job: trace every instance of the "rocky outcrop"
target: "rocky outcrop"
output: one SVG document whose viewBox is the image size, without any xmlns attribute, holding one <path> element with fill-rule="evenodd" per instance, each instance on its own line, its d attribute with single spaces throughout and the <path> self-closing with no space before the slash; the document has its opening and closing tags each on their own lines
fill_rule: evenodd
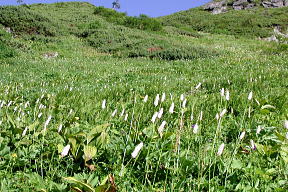
<svg viewBox="0 0 288 192">
<path fill-rule="evenodd" d="M 255 7 L 260 6 L 267 8 L 276 8 L 288 6 L 288 0 L 263 0 L 260 2 L 257 0 L 232 0 L 234 1 L 228 0 L 224 0 L 220 1 L 213 1 L 208 3 L 203 6 L 203 9 L 209 11 L 213 14 L 217 14 L 225 12 L 230 8 L 234 9 L 235 10 L 239 10 L 250 9 Z"/>
<path fill-rule="evenodd" d="M 217 14 L 225 12 L 227 9 L 227 5 L 226 0 L 222 0 L 224 1 L 217 1 L 219 2 L 213 1 L 208 3 L 203 6 L 203 9 L 209 11 L 213 14 Z"/>
<path fill-rule="evenodd" d="M 233 9 L 236 10 L 249 9 L 254 7 L 257 5 L 252 1 L 254 0 L 236 0 L 238 1 L 234 1 L 232 5 Z"/>
<path fill-rule="evenodd" d="M 264 1 L 262 2 L 262 6 L 266 8 L 277 8 L 281 7 L 288 6 L 288 0 L 270 0 L 268 1 Z"/>
</svg>

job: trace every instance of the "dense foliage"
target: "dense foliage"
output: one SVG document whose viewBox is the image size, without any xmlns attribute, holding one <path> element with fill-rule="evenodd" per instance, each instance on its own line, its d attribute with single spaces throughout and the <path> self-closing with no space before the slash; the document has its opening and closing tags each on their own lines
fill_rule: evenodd
<svg viewBox="0 0 288 192">
<path fill-rule="evenodd" d="M 218 55 L 217 51 L 206 49 L 198 45 L 194 45 L 183 42 L 178 42 L 168 37 L 162 35 L 149 33 L 118 26 L 114 26 L 100 27 L 98 23 L 89 25 L 89 29 L 84 30 L 84 32 L 80 35 L 87 40 L 90 45 L 96 48 L 101 52 L 110 53 L 120 57 L 143 57 L 158 58 L 167 60 L 188 59 L 192 59 L 210 57 Z"/>
<path fill-rule="evenodd" d="M 160 31 L 162 30 L 162 26 L 160 22 L 155 19 L 149 17 L 143 14 L 142 14 L 138 17 L 134 17 L 128 16 L 124 13 L 121 13 L 116 11 L 112 9 L 108 9 L 103 7 L 96 7 L 94 13 L 94 14 L 102 16 L 109 22 L 116 23 L 114 24 L 122 25 L 127 27 L 132 28 L 143 30 L 154 31 Z"/>
<path fill-rule="evenodd" d="M 57 26 L 48 18 L 38 14 L 34 13 L 27 8 L 23 6 L 14 7 L 12 6 L 7 6 L 3 7 L 4 6 L 0 7 L 0 24 L 1 24 L 6 27 L 10 27 L 13 31 L 14 33 L 19 34 L 25 33 L 30 35 L 35 34 L 39 34 L 49 36 L 55 36 L 57 33 Z"/>
<path fill-rule="evenodd" d="M 10 35 L 2 29 L 0 29 L 0 59 L 5 58 L 12 57 L 16 55 L 16 53 L 15 49 L 12 48 L 10 43 L 11 39 L 11 35 Z M 0 27 L 2 27 L 1 24 Z"/>
</svg>

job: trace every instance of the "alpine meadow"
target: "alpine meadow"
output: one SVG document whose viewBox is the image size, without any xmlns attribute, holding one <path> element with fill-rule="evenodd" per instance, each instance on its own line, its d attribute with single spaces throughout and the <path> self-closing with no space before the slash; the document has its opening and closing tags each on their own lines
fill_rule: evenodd
<svg viewBox="0 0 288 192">
<path fill-rule="evenodd" d="M 66 2 L 10 6 L 0 6 L 0 191 L 43 191 L 109 192 L 124 191 L 155 191 L 160 192 L 185 191 L 252 191 L 283 192 L 288 191 L 288 6 L 268 8 L 258 0 L 253 8 L 236 10 L 235 1 L 228 1 L 226 8 L 217 7 L 224 12 L 211 12 L 211 6 L 193 8 L 170 15 L 154 18 L 143 15 L 132 17 L 112 9 L 97 6 L 84 2 Z"/>
</svg>

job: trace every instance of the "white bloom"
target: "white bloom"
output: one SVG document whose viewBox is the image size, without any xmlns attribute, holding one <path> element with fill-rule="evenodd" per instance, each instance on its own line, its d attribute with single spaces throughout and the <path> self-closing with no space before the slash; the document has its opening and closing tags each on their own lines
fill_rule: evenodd
<svg viewBox="0 0 288 192">
<path fill-rule="evenodd" d="M 184 97 L 185 99 L 184 94 L 181 94 L 180 96 L 180 100 L 183 101 L 184 101 Z"/>
<path fill-rule="evenodd" d="M 239 139 L 242 140 L 245 136 L 246 132 L 244 131 L 240 134 Z"/>
<path fill-rule="evenodd" d="M 157 117 L 160 119 L 162 117 L 164 109 L 162 108 L 161 108 L 158 113 Z"/>
<path fill-rule="evenodd" d="M 113 117 L 116 115 L 117 111 L 117 109 L 115 109 L 111 115 Z"/>
<path fill-rule="evenodd" d="M 283 124 L 284 128 L 288 129 L 288 120 L 285 120 Z"/>
<path fill-rule="evenodd" d="M 23 138 L 26 134 L 28 130 L 28 127 L 26 127 L 23 132 L 22 134 Z"/>
<path fill-rule="evenodd" d="M 8 101 L 10 102 L 7 104 L 7 108 L 8 106 L 9 108 L 12 103 L 12 101 Z"/>
<path fill-rule="evenodd" d="M 226 90 L 225 100 L 226 99 L 228 102 L 230 99 L 230 94 L 229 90 Z"/>
<path fill-rule="evenodd" d="M 162 138 L 165 125 L 166 125 L 166 121 L 163 121 L 159 127 L 158 130 L 158 132 L 161 138 Z"/>
<path fill-rule="evenodd" d="M 253 96 L 253 92 L 251 91 L 248 96 L 248 100 L 251 100 Z"/>
<path fill-rule="evenodd" d="M 250 143 L 251 146 L 250 146 L 252 150 L 256 150 L 256 146 L 253 140 L 251 138 Z"/>
<path fill-rule="evenodd" d="M 193 124 L 195 125 L 192 125 L 194 135 L 195 134 L 199 133 L 198 132 L 199 127 L 198 124 Z"/>
<path fill-rule="evenodd" d="M 63 149 L 61 153 L 61 157 L 63 157 L 67 155 L 68 155 L 70 148 L 70 144 L 66 145 Z"/>
<path fill-rule="evenodd" d="M 102 102 L 102 109 L 105 109 L 106 107 L 106 100 L 105 98 Z"/>
<path fill-rule="evenodd" d="M 203 111 L 200 111 L 199 117 L 199 121 L 202 121 L 203 117 Z"/>
<path fill-rule="evenodd" d="M 159 94 L 157 94 L 154 101 L 154 105 L 155 107 L 158 106 L 159 100 L 160 98 Z"/>
<path fill-rule="evenodd" d="M 158 112 L 155 112 L 153 115 L 151 120 L 153 124 L 155 122 L 158 115 Z"/>
<path fill-rule="evenodd" d="M 174 111 L 174 109 L 175 105 L 173 101 L 169 109 L 169 113 L 171 113 L 171 115 Z"/>
<path fill-rule="evenodd" d="M 73 109 L 70 109 L 68 115 L 68 116 L 72 115 L 73 111 Z"/>
<path fill-rule="evenodd" d="M 61 123 L 58 128 L 58 133 L 60 133 L 63 127 L 63 125 Z"/>
<path fill-rule="evenodd" d="M 220 114 L 221 119 L 226 113 L 227 111 L 227 109 L 223 109 L 221 113 Z"/>
<path fill-rule="evenodd" d="M 185 108 L 186 107 L 187 99 L 184 99 L 183 103 L 182 104 L 182 108 Z"/>
<path fill-rule="evenodd" d="M 163 93 L 161 98 L 161 102 L 164 102 L 166 97 L 166 95 L 167 94 Z"/>
<path fill-rule="evenodd" d="M 41 111 L 38 115 L 38 117 L 39 119 L 42 115 Z"/>
<path fill-rule="evenodd" d="M 199 83 L 195 88 L 196 89 L 201 88 L 199 87 L 203 84 Z"/>
<path fill-rule="evenodd" d="M 225 89 L 223 87 L 220 91 L 220 95 L 223 97 L 225 97 Z"/>
<path fill-rule="evenodd" d="M 260 126 L 257 126 L 256 132 L 257 136 L 261 131 L 263 127 L 259 125 Z"/>
<path fill-rule="evenodd" d="M 146 95 L 143 100 L 143 101 L 145 104 L 148 100 L 148 95 Z"/>
<path fill-rule="evenodd" d="M 128 119 L 128 114 L 127 112 L 124 118 L 124 121 L 127 121 Z"/>
<path fill-rule="evenodd" d="M 218 112 L 215 117 L 217 121 L 218 119 L 219 121 L 219 117 L 220 119 Z"/>
<path fill-rule="evenodd" d="M 135 158 L 139 155 L 138 154 L 142 148 L 144 144 L 143 143 L 142 141 L 141 143 L 137 145 L 131 155 L 133 157 L 131 158 Z"/>
<path fill-rule="evenodd" d="M 48 118 L 44 124 L 44 130 L 43 128 L 44 132 L 45 132 L 49 123 L 51 120 L 52 116 L 50 116 L 52 115 L 48 116 Z"/>
<path fill-rule="evenodd" d="M 224 150 L 225 144 L 223 143 L 219 146 L 217 154 L 219 156 L 221 156 Z"/>
<path fill-rule="evenodd" d="M 125 109 L 123 108 L 121 113 L 120 116 L 121 117 L 124 115 L 125 111 Z"/>
<path fill-rule="evenodd" d="M 194 118 L 193 113 L 191 113 L 190 118 L 191 122 Z"/>
</svg>

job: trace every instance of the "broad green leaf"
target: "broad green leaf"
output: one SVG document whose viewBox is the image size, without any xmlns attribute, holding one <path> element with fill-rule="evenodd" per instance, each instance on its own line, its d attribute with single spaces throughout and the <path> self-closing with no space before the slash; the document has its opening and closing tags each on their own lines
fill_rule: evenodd
<svg viewBox="0 0 288 192">
<path fill-rule="evenodd" d="M 97 150 L 95 146 L 84 146 L 84 158 L 85 162 L 90 160 L 94 157 L 95 157 Z"/>
<path fill-rule="evenodd" d="M 243 163 L 239 160 L 238 159 L 234 159 L 232 162 L 231 167 L 234 169 L 241 169 L 243 167 Z"/>
</svg>

